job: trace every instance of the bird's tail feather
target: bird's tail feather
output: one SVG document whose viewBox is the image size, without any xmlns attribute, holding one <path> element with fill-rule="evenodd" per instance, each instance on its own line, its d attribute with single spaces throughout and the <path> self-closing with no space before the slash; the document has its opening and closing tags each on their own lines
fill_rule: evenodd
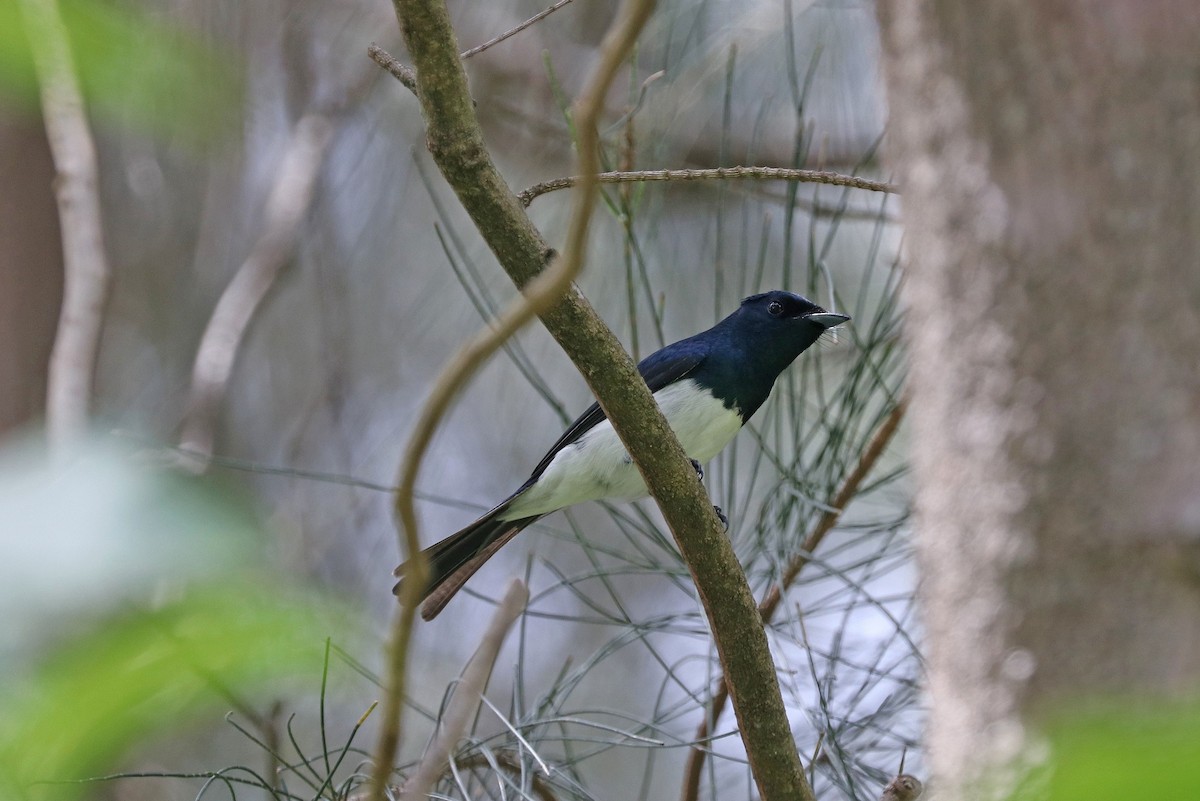
<svg viewBox="0 0 1200 801">
<path fill-rule="evenodd" d="M 523 529 L 539 519 L 541 515 L 513 520 L 501 520 L 496 517 L 505 509 L 503 505 L 460 531 L 422 551 L 428 561 L 430 578 L 423 594 L 424 600 L 421 610 L 423 620 L 432 620 L 473 574 L 497 551 Z M 393 593 L 399 595 L 408 563 L 398 566 L 394 574 L 402 578 L 393 588 Z"/>
<path fill-rule="evenodd" d="M 421 615 L 424 620 L 429 621 L 436 617 L 473 574 L 502 547 L 528 525 L 539 518 L 535 517 L 517 521 L 503 533 L 449 575 L 444 577 L 440 584 L 429 590 L 421 607 Z"/>
</svg>

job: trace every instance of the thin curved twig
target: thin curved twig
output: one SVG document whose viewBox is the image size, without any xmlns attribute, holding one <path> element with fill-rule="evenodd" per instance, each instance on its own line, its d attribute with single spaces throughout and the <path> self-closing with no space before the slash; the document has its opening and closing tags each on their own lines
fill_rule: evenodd
<svg viewBox="0 0 1200 801">
<path fill-rule="evenodd" d="M 266 205 L 264 222 L 261 234 L 219 299 L 202 335 L 193 366 L 190 391 L 180 439 L 180 447 L 197 453 L 201 461 L 195 469 L 204 471 L 211 456 L 218 409 L 227 389 L 245 332 L 295 249 L 302 224 L 312 203 L 320 170 L 333 137 L 334 125 L 326 113 L 310 112 L 298 119 L 291 133 Z"/>
<path fill-rule="evenodd" d="M 410 567 L 401 591 L 400 607 L 394 618 L 388 657 L 388 671 L 381 732 L 375 755 L 370 798 L 383 801 L 388 779 L 399 743 L 401 707 L 405 691 L 408 645 L 420 597 L 427 580 L 428 566 L 420 550 L 414 499 L 416 477 L 429 443 L 450 402 L 477 368 L 526 322 L 545 311 L 566 292 L 582 268 L 590 219 L 595 202 L 597 183 L 592 180 L 580 181 L 563 254 L 527 286 L 523 298 L 504 312 L 493 327 L 463 347 L 442 372 L 420 414 L 402 460 L 395 503 Z M 601 58 L 577 102 L 575 112 L 579 134 L 578 150 L 581 173 L 595 175 L 599 161 L 599 140 L 596 125 L 607 89 L 653 9 L 653 0 L 628 0 L 602 43 Z M 407 13 L 444 12 L 444 5 L 434 10 L 432 0 L 396 0 L 396 8 L 403 29 Z"/>
<path fill-rule="evenodd" d="M 55 0 L 22 0 L 21 10 L 37 73 L 45 128 L 57 175 L 54 184 L 60 222 L 64 267 L 63 301 L 48 369 L 46 428 L 51 451 L 59 453 L 84 435 L 88 422 L 97 353 L 110 280 L 110 268 L 106 258 L 98 183 L 97 156 L 75 71 L 66 25 Z"/>
<path fill-rule="evenodd" d="M 303 235 L 303 222 L 316 199 L 320 174 L 331 150 L 338 129 L 373 86 L 378 73 L 365 68 L 339 92 L 322 101 L 312 101 L 290 130 L 267 198 L 264 217 L 254 244 L 216 303 L 198 345 L 193 366 L 187 404 L 180 428 L 180 453 L 191 457 L 176 464 L 194 472 L 204 472 L 211 464 L 214 436 L 219 410 L 228 389 L 238 355 L 254 317 L 277 286 Z"/>
<path fill-rule="evenodd" d="M 434 387 L 419 415 L 402 458 L 394 503 L 408 568 L 400 593 L 400 607 L 394 616 L 388 651 L 388 672 L 382 711 L 383 723 L 374 758 L 371 799 L 382 801 L 393 761 L 399 745 L 401 708 L 405 691 L 408 648 L 415 617 L 428 576 L 428 563 L 421 550 L 415 508 L 415 483 L 424 456 L 440 422 L 451 402 L 478 368 L 527 322 L 551 306 L 572 283 L 576 266 L 563 259 L 556 259 L 554 264 L 528 285 L 527 292 L 499 316 L 492 327 L 481 332 L 458 351 L 436 380 Z"/>
<path fill-rule="evenodd" d="M 461 53 L 459 57 L 465 60 L 482 52 L 524 30 L 568 4 L 573 0 L 558 0 L 558 2 L 514 27 L 479 45 Z"/>
<path fill-rule="evenodd" d="M 906 410 L 906 403 L 901 399 L 880 425 L 859 460 L 802 544 L 798 553 L 787 565 L 778 583 L 774 584 L 758 606 L 764 623 L 770 623 L 785 592 L 794 582 L 803 568 L 811 561 L 811 555 L 837 523 L 846 507 L 852 502 L 862 483 L 878 461 L 897 430 Z M 729 698 L 729 691 L 723 674 L 715 684 L 707 715 L 698 727 L 693 738 L 695 745 L 689 755 L 680 801 L 694 801 L 698 798 L 701 775 L 708 750 L 704 746 L 720 718 Z"/>
<path fill-rule="evenodd" d="M 894 184 L 831 171 L 798 169 L 760 166 L 734 166 L 728 167 L 701 169 L 673 169 L 633 171 L 617 171 L 601 173 L 594 178 L 601 183 L 614 183 L 746 179 L 820 183 L 899 195 L 900 188 Z M 536 198 L 548 193 L 576 186 L 583 176 L 570 176 L 539 183 L 519 192 L 518 197 L 524 206 L 528 207 Z"/>
</svg>

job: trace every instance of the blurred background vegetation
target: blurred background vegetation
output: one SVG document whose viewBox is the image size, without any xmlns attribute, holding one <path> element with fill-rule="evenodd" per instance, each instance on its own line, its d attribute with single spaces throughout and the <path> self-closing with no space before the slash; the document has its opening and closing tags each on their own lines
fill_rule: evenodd
<svg viewBox="0 0 1200 801">
<path fill-rule="evenodd" d="M 514 292 L 427 158 L 416 99 L 365 56 L 372 40 L 405 60 L 390 5 L 360 0 L 122 3 L 75 0 L 61 4 L 97 144 L 103 222 L 112 273 L 94 386 L 95 440 L 76 463 L 49 463 L 36 435 L 62 287 L 52 167 L 38 110 L 36 80 L 18 6 L 0 5 L 0 410 L 6 457 L 0 476 L 0 597 L 5 613 L 3 761 L 15 798 L 347 797 L 361 784 L 377 681 L 397 540 L 388 491 L 411 419 L 444 359 Z M 692 183 L 608 187 L 581 287 L 637 357 L 710 325 L 759 289 L 790 288 L 854 316 L 854 325 L 800 360 L 735 445 L 707 470 L 707 482 L 760 599 L 801 548 L 894 404 L 901 384 L 895 201 L 860 190 L 768 182 Z M 447 689 L 472 651 L 508 575 L 526 575 L 533 601 L 499 659 L 484 709 L 440 789 L 449 797 L 672 798 L 719 671 L 694 589 L 652 502 L 629 506 L 589 506 L 549 518 L 492 561 L 436 622 L 417 629 L 402 768 L 420 757 Z M 870 3 L 663 1 L 610 107 L 606 157 L 613 168 L 683 168 L 746 164 L 819 168 L 882 177 L 875 156 L 884 125 L 875 16 Z M 771 637 L 798 741 L 820 798 L 876 799 L 906 750 L 909 772 L 921 770 L 918 652 L 901 432 L 799 577 L 772 624 Z M 509 492 L 590 397 L 546 333 L 532 325 L 477 377 L 444 426 L 421 476 L 423 531 L 440 538 Z M 580 0 L 466 62 L 488 144 L 514 190 L 572 172 L 571 133 L 563 111 L 585 76 L 614 7 Z M 307 119 L 329 133 L 309 154 L 314 191 L 282 248 L 281 269 L 252 318 L 214 418 L 213 459 L 199 480 L 163 466 L 203 464 L 180 450 L 197 347 L 218 300 L 271 225 L 270 198 Z M 754 793 L 729 713 L 708 740 L 700 798 L 746 798 Z M 477 45 L 543 9 L 541 2 L 450 3 L 463 48 Z M 553 244 L 565 228 L 565 194 L 535 199 L 530 213 Z"/>
<path fill-rule="evenodd" d="M 347 799 L 361 795 L 371 751 L 397 538 L 389 492 L 410 423 L 444 360 L 515 293 L 428 159 L 415 97 L 366 58 L 370 41 L 406 60 L 389 3 L 363 0 L 209 1 L 21 0 L 0 5 L 0 627 L 0 796 L 16 799 Z M 925 777 L 922 628 L 916 620 L 905 424 L 862 475 L 870 447 L 903 413 L 898 203 L 882 194 L 803 183 L 730 181 L 608 186 L 580 286 L 636 357 L 709 326 L 758 289 L 791 288 L 855 319 L 793 366 L 744 435 L 706 471 L 709 492 L 730 516 L 730 533 L 758 598 L 793 577 L 768 627 L 794 734 L 819 799 L 875 799 L 900 766 Z M 587 506 L 545 520 L 496 557 L 437 621 L 416 629 L 397 785 L 418 760 L 508 578 L 525 577 L 533 600 L 499 657 L 482 707 L 437 789 L 451 799 L 657 799 L 679 796 L 685 765 L 700 765 L 700 799 L 755 796 L 730 712 L 704 730 L 720 672 L 694 588 L 652 503 Z M 887 116 L 880 79 L 880 34 L 870 2 L 663 0 L 608 105 L 605 162 L 618 169 L 704 168 L 740 164 L 818 168 L 888 179 L 877 158 Z M 529 327 L 484 369 L 451 413 L 421 474 L 420 511 L 427 537 L 448 535 L 511 490 L 589 398 L 581 380 L 538 325 Z M 44 107 L 46 32 L 29 11 L 56 6 L 96 146 L 105 255 L 112 268 L 92 389 L 90 434 L 65 456 L 45 442 L 48 364 L 65 291 L 60 222 Z M 615 4 L 577 0 L 466 62 L 491 153 L 516 191 L 573 171 L 568 106 L 586 76 Z M 1155 705 L 1118 681 L 1130 694 L 1092 706 L 1039 704 L 1057 761 L 1022 790 L 1062 799 L 1186 799 L 1195 783 L 1196 704 Z M 1123 211 L 1152 170 L 1130 169 L 1142 134 L 1097 167 L 1128 171 L 1128 186 L 1098 169 L 1104 192 L 1076 192 L 1079 173 L 1056 187 L 1083 211 L 1114 203 L 1103 229 L 1147 216 Z M 463 49 L 489 40 L 545 8 L 537 0 L 450 4 Z M 1074 12 L 1136 50 L 1128 63 L 1176 45 L 1171 13 L 1125 16 Z M 1070 122 L 1011 114 L 984 90 L 973 101 L 994 114 L 1040 201 L 1045 160 L 1015 124 L 1062 134 Z M 1115 605 L 1185 574 L 1124 571 L 1143 542 L 1117 526 L 1105 552 L 1117 563 Z M 1049 306 L 1107 325 L 1082 294 L 1034 274 L 1029 304 L 1040 326 Z M 1056 644 L 997 669 L 1003 682 L 1092 660 L 1095 652 Z M 971 149 L 947 149 L 950 180 L 918 157 L 904 167 L 937 190 L 979 181 Z M 240 308 L 245 325 L 226 343 L 229 377 L 197 355 L 220 308 Z M 1038 47 L 1011 50 L 997 31 L 989 62 L 955 41 L 974 79 L 1012 73 L 1009 54 L 1037 63 Z M 1133 89 L 1152 108 L 1162 84 L 1195 95 L 1182 56 Z M 558 246 L 569 203 L 556 193 L 532 201 L 533 221 Z M 1107 509 L 1094 481 L 1071 504 L 1054 495 L 1038 520 Z M 1049 76 L 1114 120 L 1109 83 L 1062 79 Z M 1087 258 L 1054 261 L 1056 282 L 1096 288 Z M 951 3 L 939 5 L 947 41 L 969 29 Z M 1063 623 L 1091 633 L 1098 614 L 1087 605 Z M 1128 658 L 1150 675 L 1166 642 Z M 1079 331 L 1041 341 L 1066 360 Z M 1110 432 L 1079 417 L 1082 440 L 1103 443 Z M 991 3 L 989 10 L 1037 27 L 1039 17 Z M 1115 283 L 1113 310 L 1147 288 Z M 987 227 L 1003 214 L 949 213 Z M 1047 571 L 1052 597 L 1071 574 Z M 1175 500 L 1194 498 L 1193 484 L 1179 481 Z M 1080 458 L 1068 481 L 1101 463 Z"/>
</svg>

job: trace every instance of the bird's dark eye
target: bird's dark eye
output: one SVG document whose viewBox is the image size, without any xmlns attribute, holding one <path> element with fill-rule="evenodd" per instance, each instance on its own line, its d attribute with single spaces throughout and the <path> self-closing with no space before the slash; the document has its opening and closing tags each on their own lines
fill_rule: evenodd
<svg viewBox="0 0 1200 801">
<path fill-rule="evenodd" d="M 778 301 L 771 301 L 767 308 L 770 315 L 777 316 L 782 314 L 784 309 L 783 304 Z"/>
</svg>

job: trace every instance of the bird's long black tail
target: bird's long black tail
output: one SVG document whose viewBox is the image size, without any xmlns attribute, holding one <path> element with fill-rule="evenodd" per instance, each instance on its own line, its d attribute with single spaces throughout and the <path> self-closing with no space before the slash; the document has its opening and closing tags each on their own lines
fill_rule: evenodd
<svg viewBox="0 0 1200 801">
<path fill-rule="evenodd" d="M 497 551 L 523 529 L 539 519 L 541 515 L 513 520 L 501 520 L 497 518 L 507 506 L 501 505 L 463 529 L 423 550 L 429 564 L 429 581 L 424 591 L 421 615 L 424 620 L 432 620 L 474 573 Z M 396 568 L 395 575 L 402 579 L 393 587 L 393 593 L 399 596 L 408 562 Z"/>
</svg>

